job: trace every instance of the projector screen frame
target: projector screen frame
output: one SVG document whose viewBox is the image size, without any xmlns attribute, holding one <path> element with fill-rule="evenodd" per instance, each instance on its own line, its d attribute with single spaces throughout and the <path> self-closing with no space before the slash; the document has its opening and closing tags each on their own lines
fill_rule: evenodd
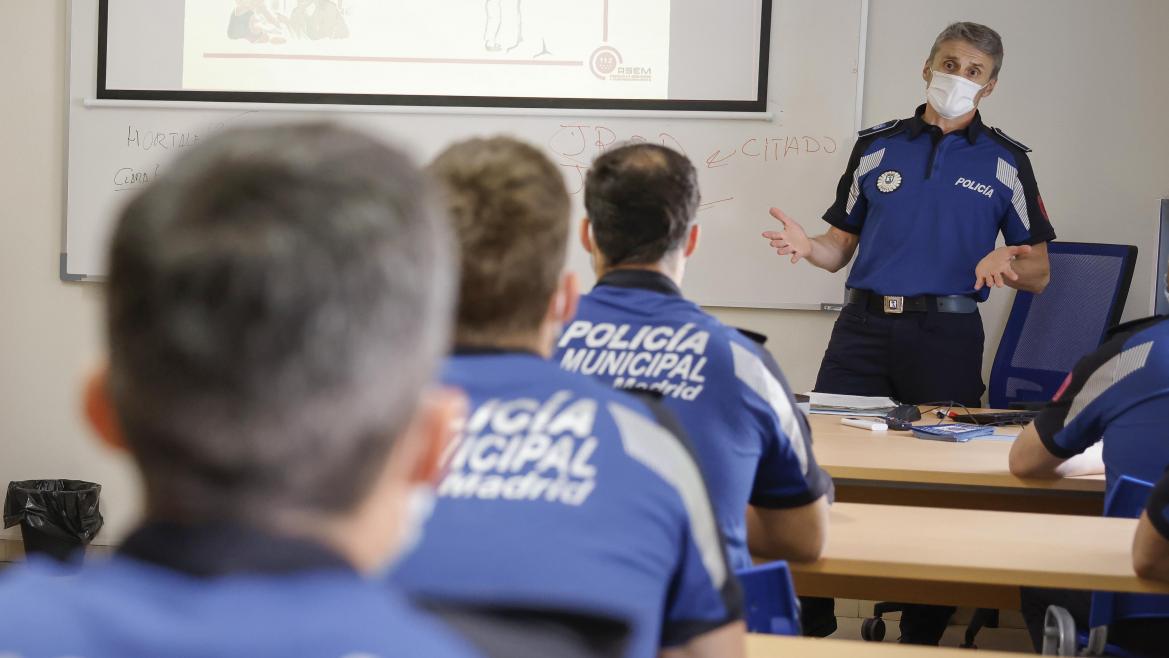
<svg viewBox="0 0 1169 658">
<path fill-rule="evenodd" d="M 761 0 L 759 67 L 756 98 L 751 100 L 613 99 L 380 94 L 206 91 L 180 90 L 114 90 L 107 87 L 109 0 L 99 0 L 98 21 L 97 83 L 96 96 L 98 100 L 125 101 L 160 101 L 269 104 L 485 108 L 704 112 L 766 113 L 769 75 L 773 0 Z"/>
</svg>

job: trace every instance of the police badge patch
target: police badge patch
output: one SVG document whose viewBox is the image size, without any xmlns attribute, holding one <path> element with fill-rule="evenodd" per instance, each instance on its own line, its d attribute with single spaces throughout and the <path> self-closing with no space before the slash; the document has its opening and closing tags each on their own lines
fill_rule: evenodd
<svg viewBox="0 0 1169 658">
<path fill-rule="evenodd" d="M 899 189 L 902 183 L 902 175 L 898 172 L 894 170 L 889 170 L 879 175 L 876 184 L 878 190 L 883 193 L 890 193 Z"/>
</svg>

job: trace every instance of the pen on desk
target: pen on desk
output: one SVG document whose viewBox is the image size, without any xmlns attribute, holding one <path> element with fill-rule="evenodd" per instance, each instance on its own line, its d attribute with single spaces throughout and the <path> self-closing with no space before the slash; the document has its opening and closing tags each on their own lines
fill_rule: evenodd
<svg viewBox="0 0 1169 658">
<path fill-rule="evenodd" d="M 885 431 L 889 428 L 885 422 L 877 420 L 870 420 L 846 417 L 841 419 L 841 424 L 862 429 L 867 429 L 871 431 Z"/>
</svg>

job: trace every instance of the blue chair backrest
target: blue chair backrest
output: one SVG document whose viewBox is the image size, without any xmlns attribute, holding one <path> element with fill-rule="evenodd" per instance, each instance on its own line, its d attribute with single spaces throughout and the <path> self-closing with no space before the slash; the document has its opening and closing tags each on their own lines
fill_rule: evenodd
<svg viewBox="0 0 1169 658">
<path fill-rule="evenodd" d="M 1019 291 L 1016 295 L 1001 342 L 995 357 L 990 378 L 989 401 L 992 408 L 1007 408 L 1011 402 L 1048 401 L 1052 398 L 1075 363 L 1100 345 L 1108 329 L 1117 324 L 1123 312 L 1136 262 L 1137 250 L 1135 246 L 1063 242 L 1053 242 L 1048 245 L 1051 276 L 1047 289 L 1040 295 Z"/>
<path fill-rule="evenodd" d="M 1106 626 L 1120 619 L 1159 617 L 1169 617 L 1169 596 L 1159 595 L 1121 594 L 1106 592 L 1093 592 L 1089 623 L 1091 627 Z M 1153 488 L 1151 483 L 1122 475 L 1117 481 L 1105 500 L 1105 516 L 1120 518 L 1138 518 L 1144 509 Z"/>
<path fill-rule="evenodd" d="M 743 591 L 746 613 L 746 623 L 749 632 L 778 635 L 798 636 L 800 632 L 800 617 L 799 606 L 787 563 L 782 561 L 778 561 L 741 570 L 737 572 Z"/>
</svg>

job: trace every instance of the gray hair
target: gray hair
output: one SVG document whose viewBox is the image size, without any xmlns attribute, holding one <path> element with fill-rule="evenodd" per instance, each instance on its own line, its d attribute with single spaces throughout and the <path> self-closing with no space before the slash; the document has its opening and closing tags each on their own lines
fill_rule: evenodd
<svg viewBox="0 0 1169 658">
<path fill-rule="evenodd" d="M 994 64 L 991 76 L 992 80 L 997 78 L 1002 66 L 1004 55 L 1004 49 L 1001 37 L 998 32 L 985 25 L 971 22 L 957 22 L 948 26 L 939 34 L 934 43 L 929 56 L 928 61 L 932 62 L 942 43 L 949 41 L 963 41 L 968 43 L 993 59 Z"/>
<path fill-rule="evenodd" d="M 125 437 L 144 475 L 150 512 L 174 519 L 262 521 L 282 514 L 340 514 L 352 509 L 367 496 L 396 438 L 406 430 L 448 344 L 456 268 L 448 223 L 430 197 L 423 176 L 404 155 L 358 132 L 324 123 L 227 131 L 192 150 L 124 209 L 111 245 L 107 308 L 111 395 Z"/>
</svg>

